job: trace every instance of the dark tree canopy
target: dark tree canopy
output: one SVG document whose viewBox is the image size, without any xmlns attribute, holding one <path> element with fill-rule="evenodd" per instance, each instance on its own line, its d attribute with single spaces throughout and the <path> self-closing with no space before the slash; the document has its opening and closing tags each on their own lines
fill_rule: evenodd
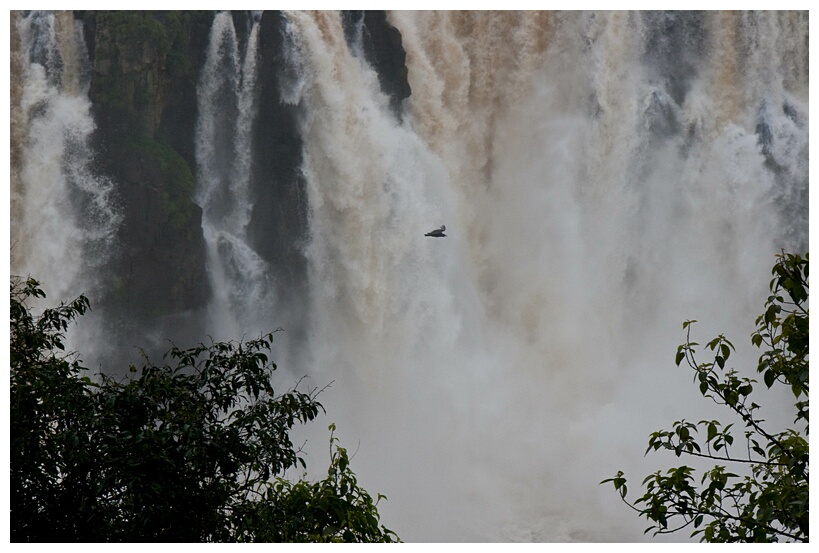
<svg viewBox="0 0 819 553">
<path fill-rule="evenodd" d="M 316 483 L 284 479 L 284 470 L 306 464 L 289 436 L 294 425 L 314 420 L 323 409 L 314 390 L 305 393 L 295 388 L 277 395 L 270 378 L 277 366 L 268 359 L 272 333 L 247 342 L 212 343 L 185 350 L 172 347 L 158 366 L 146 360 L 142 368 L 130 367 L 131 377 L 120 381 L 104 375 L 92 380 L 76 355 L 65 355 L 64 337 L 70 323 L 90 308 L 85 296 L 34 317 L 26 300 L 46 297 L 36 280 L 11 279 L 10 403 L 11 497 L 11 541 L 183 541 L 187 542 L 276 541 L 397 541 L 397 535 L 380 524 L 376 503 L 357 483 L 345 449 L 331 441 L 332 456 L 327 478 Z"/>
<path fill-rule="evenodd" d="M 744 426 L 741 436 L 729 425 L 716 420 L 702 420 L 696 423 L 684 420 L 675 422 L 673 430 L 652 432 L 646 452 L 670 449 L 676 456 L 709 459 L 719 463 L 696 479 L 694 469 L 685 465 L 653 473 L 643 480 L 644 494 L 632 502 L 627 499 L 627 481 L 622 471 L 600 483 L 611 482 L 625 503 L 650 522 L 646 532 L 663 535 L 691 527 L 692 535 L 708 542 L 742 542 L 809 541 L 809 453 L 808 449 L 809 369 L 808 255 L 782 254 L 777 256 L 765 312 L 756 319 L 757 329 L 751 337 L 752 344 L 763 350 L 756 368 L 767 387 L 788 386 L 794 397 L 794 429 L 772 431 L 758 412 L 761 407 L 751 398 L 756 380 L 740 376 L 736 370 L 725 368 L 734 345 L 721 334 L 707 343 L 705 349 L 712 361 L 699 362 L 696 354 L 699 344 L 691 340 L 692 321 L 685 321 L 686 342 L 677 349 L 676 362 L 678 366 L 684 361 L 694 371 L 695 381 L 703 395 L 738 416 Z"/>
</svg>

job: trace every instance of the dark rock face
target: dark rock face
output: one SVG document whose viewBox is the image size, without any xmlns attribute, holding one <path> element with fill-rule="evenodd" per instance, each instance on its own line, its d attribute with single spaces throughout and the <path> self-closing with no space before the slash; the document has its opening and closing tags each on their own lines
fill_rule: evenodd
<svg viewBox="0 0 819 553">
<path fill-rule="evenodd" d="M 365 58 L 376 71 L 382 91 L 390 97 L 390 104 L 396 116 L 401 118 L 402 102 L 411 95 L 406 64 L 406 54 L 403 48 L 400 31 L 388 23 L 384 11 L 359 11 L 342 11 L 342 18 L 347 42 L 351 44 L 360 39 Z"/>
<path fill-rule="evenodd" d="M 111 327 L 107 355 L 117 356 L 124 347 L 139 343 L 150 349 L 140 334 L 145 327 L 155 329 L 174 341 L 187 336 L 181 327 L 195 335 L 200 329 L 194 323 L 173 329 L 165 320 L 171 314 L 205 309 L 210 296 L 206 267 L 206 251 L 201 229 L 201 209 L 191 200 L 195 187 L 194 131 L 196 120 L 196 82 L 203 60 L 212 14 L 205 12 L 78 12 L 75 16 L 82 19 L 92 68 L 89 95 L 97 128 L 94 139 L 99 170 L 115 182 L 123 216 L 118 238 L 119 250 L 108 268 L 111 286 L 104 298 L 95 298 L 95 310 L 103 312 Z"/>
<path fill-rule="evenodd" d="M 283 79 L 287 79 L 286 41 L 283 16 L 278 12 L 265 12 L 260 22 L 258 77 L 259 101 L 253 136 L 252 190 L 254 195 L 254 205 L 249 232 L 252 247 L 268 262 L 276 273 L 276 280 L 286 288 L 303 283 L 306 264 L 301 247 L 307 235 L 307 205 L 305 185 L 300 169 L 302 161 L 302 144 L 299 121 L 301 106 L 281 102 Z"/>
<path fill-rule="evenodd" d="M 202 60 L 212 15 L 204 12 L 87 12 L 82 14 L 93 67 L 90 94 L 97 126 L 96 140 L 101 169 L 117 182 L 124 218 L 120 236 L 121 249 L 112 269 L 117 285 L 105 302 L 139 320 L 165 313 L 203 306 L 208 298 L 204 243 L 201 233 L 201 212 L 191 199 L 194 188 L 194 130 L 196 119 L 196 79 Z"/>
</svg>

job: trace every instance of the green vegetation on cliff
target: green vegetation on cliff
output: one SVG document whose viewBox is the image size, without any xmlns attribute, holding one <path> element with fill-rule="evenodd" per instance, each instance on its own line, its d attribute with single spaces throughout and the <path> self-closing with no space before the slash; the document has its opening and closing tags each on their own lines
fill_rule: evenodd
<svg viewBox="0 0 819 553">
<path fill-rule="evenodd" d="M 155 136 L 161 123 L 163 112 L 176 88 L 195 87 L 196 65 L 194 57 L 200 55 L 201 47 L 193 42 L 213 17 L 206 12 L 99 11 L 85 13 L 83 17 L 86 27 L 91 30 L 94 71 L 91 94 L 97 113 L 103 118 L 102 127 L 104 131 L 108 124 L 133 136 Z M 116 140 L 119 133 L 108 133 L 110 139 Z"/>
<path fill-rule="evenodd" d="M 161 178 L 163 185 L 160 191 L 162 215 L 176 230 L 183 231 L 189 228 L 198 211 L 191 200 L 195 186 L 195 179 L 191 168 L 182 156 L 168 145 L 149 139 L 139 139 L 132 142 L 134 152 L 147 163 L 158 166 L 161 173 Z"/>
</svg>

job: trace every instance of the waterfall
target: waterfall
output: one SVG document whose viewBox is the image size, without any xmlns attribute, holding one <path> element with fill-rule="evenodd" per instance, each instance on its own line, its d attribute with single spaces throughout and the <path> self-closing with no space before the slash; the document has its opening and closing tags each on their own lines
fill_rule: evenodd
<svg viewBox="0 0 819 553">
<path fill-rule="evenodd" d="M 782 249 L 804 253 L 808 244 L 808 12 L 389 12 L 387 21 L 400 32 L 412 95 L 403 101 L 401 118 L 366 56 L 367 21 L 357 20 L 346 30 L 338 12 L 284 12 L 281 29 L 270 14 L 251 12 L 245 36 L 228 11 L 214 15 L 197 86 L 195 202 L 200 206 L 212 296 L 206 325 L 215 340 L 246 338 L 297 321 L 307 330 L 276 336 L 274 357 L 288 385 L 305 373 L 317 388 L 328 417 L 302 431 L 310 476 L 320 477 L 327 466 L 327 425 L 332 422 L 363 488 L 390 498 L 378 504 L 383 523 L 407 541 L 642 541 L 645 524 L 601 481 L 623 468 L 635 489 L 642 476 L 682 461 L 673 456 L 643 455 L 648 435 L 681 419 L 723 418 L 725 414 L 700 396 L 688 372 L 673 363 L 685 319 L 697 319 L 693 339 L 703 342 L 722 332 L 738 347 L 731 359 L 744 376 L 754 377 L 757 356 L 747 340 L 765 300 L 774 255 Z M 103 283 L 120 219 L 112 183 L 92 173 L 88 59 L 80 30 L 69 14 L 30 12 L 12 23 L 11 271 L 43 279 L 51 299 L 94 294 Z M 262 123 L 282 115 L 259 99 L 272 78 L 281 104 L 297 122 L 297 136 L 280 133 L 272 144 L 301 144 L 301 157 L 276 167 L 300 165 L 289 190 L 254 157 Z M 307 235 L 291 239 L 300 266 L 286 275 L 300 290 L 284 289 L 272 261 L 303 222 L 300 201 L 306 202 Z M 793 398 L 756 389 L 771 424 L 792 425 L 787 408 Z M 447 238 L 426 238 L 424 232 L 447 225 Z M 173 321 L 197 316 L 194 308 Z"/>
<path fill-rule="evenodd" d="M 199 117 L 196 132 L 196 153 L 198 177 L 197 202 L 203 210 L 202 228 L 208 251 L 208 272 L 215 295 L 210 314 L 213 331 L 226 339 L 234 339 L 271 329 L 265 327 L 269 318 L 273 291 L 266 263 L 248 243 L 247 231 L 253 200 L 250 194 L 252 131 L 257 108 L 255 93 L 259 24 L 259 17 L 254 17 L 244 56 L 240 58 L 238 41 L 230 12 L 219 12 L 212 23 L 205 67 L 202 72 L 198 93 Z"/>
<path fill-rule="evenodd" d="M 807 171 L 806 19 L 803 14 L 582 13 L 400 12 L 389 16 L 402 35 L 412 90 L 405 123 L 395 121 L 359 46 L 345 43 L 340 17 L 333 13 L 287 13 L 295 65 L 305 68 L 298 89 L 305 113 L 302 130 L 311 240 L 306 250 L 313 325 L 306 351 L 314 379 L 336 381 L 323 399 L 343 441 L 361 443 L 355 461 L 365 483 L 389 496 L 381 512 L 406 540 L 639 540 L 641 525 L 599 481 L 625 466 L 636 477 L 674 460 L 640 459 L 648 433 L 683 417 L 717 415 L 672 361 L 684 319 L 697 318 L 702 336 L 725 332 L 742 344 L 764 302 L 770 266 L 780 248 L 805 248 Z M 447 239 L 426 239 L 422 233 L 446 223 Z M 736 362 L 752 369 L 756 361 L 751 351 Z"/>
<path fill-rule="evenodd" d="M 101 272 L 114 253 L 115 237 L 121 218 L 112 182 L 92 171 L 95 154 L 90 145 L 90 137 L 95 128 L 87 92 L 89 64 L 81 27 L 70 12 L 47 13 L 34 11 L 12 18 L 13 43 L 18 47 L 12 52 L 13 65 L 17 70 L 12 78 L 12 107 L 11 220 L 11 271 L 23 277 L 30 275 L 42 281 L 49 298 L 68 300 L 82 293 L 91 296 L 101 293 L 106 276 Z"/>
</svg>

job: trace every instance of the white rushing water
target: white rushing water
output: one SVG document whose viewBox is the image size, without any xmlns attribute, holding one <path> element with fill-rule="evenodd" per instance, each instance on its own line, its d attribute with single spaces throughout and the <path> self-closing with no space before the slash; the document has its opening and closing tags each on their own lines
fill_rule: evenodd
<svg viewBox="0 0 819 553">
<path fill-rule="evenodd" d="M 311 239 L 308 250 L 313 330 L 306 350 L 315 381 L 336 380 L 323 399 L 345 445 L 358 451 L 354 463 L 365 485 L 390 497 L 381 509 L 386 521 L 407 541 L 536 540 L 640 540 L 644 526 L 600 481 L 622 468 L 637 482 L 649 471 L 675 462 L 673 457 L 642 458 L 648 433 L 683 417 L 698 419 L 717 412 L 699 396 L 684 370 L 672 367 L 683 319 L 698 318 L 696 333 L 706 338 L 724 331 L 746 350 L 754 319 L 764 300 L 770 266 L 794 224 L 806 244 L 806 205 L 798 216 L 789 198 L 807 186 L 806 18 L 801 14 L 708 15 L 694 27 L 691 14 L 583 13 L 417 13 L 391 13 L 390 20 L 402 33 L 412 91 L 404 124 L 394 121 L 371 67 L 346 44 L 337 14 L 287 13 L 302 79 L 298 87 L 307 111 L 303 169 L 308 182 Z M 776 178 L 759 141 L 769 131 L 770 153 L 781 166 Z M 448 238 L 436 240 L 422 234 L 446 223 Z M 737 359 L 753 368 L 753 351 Z"/>
<path fill-rule="evenodd" d="M 209 313 L 214 334 L 222 340 L 258 334 L 271 316 L 272 288 L 266 263 L 248 243 L 247 232 L 252 206 L 249 190 L 251 173 L 251 131 L 258 107 L 254 94 L 256 82 L 259 26 L 254 18 L 244 56 L 239 55 L 239 45 L 230 12 L 220 12 L 214 17 L 206 60 L 200 79 L 198 94 L 199 114 L 196 133 L 197 185 L 197 202 L 203 209 L 202 227 L 207 248 L 209 277 L 215 294 Z"/>
<path fill-rule="evenodd" d="M 121 216 L 115 201 L 112 182 L 92 172 L 93 153 L 88 143 L 95 126 L 87 93 L 89 67 L 80 25 L 69 12 L 46 13 L 36 11 L 12 20 L 14 40 L 13 65 L 20 70 L 12 75 L 12 146 L 14 162 L 11 173 L 11 268 L 13 273 L 24 277 L 31 275 L 42 281 L 49 299 L 68 300 L 82 293 L 91 296 L 100 290 L 104 276 L 98 272 L 110 257 Z"/>
</svg>

